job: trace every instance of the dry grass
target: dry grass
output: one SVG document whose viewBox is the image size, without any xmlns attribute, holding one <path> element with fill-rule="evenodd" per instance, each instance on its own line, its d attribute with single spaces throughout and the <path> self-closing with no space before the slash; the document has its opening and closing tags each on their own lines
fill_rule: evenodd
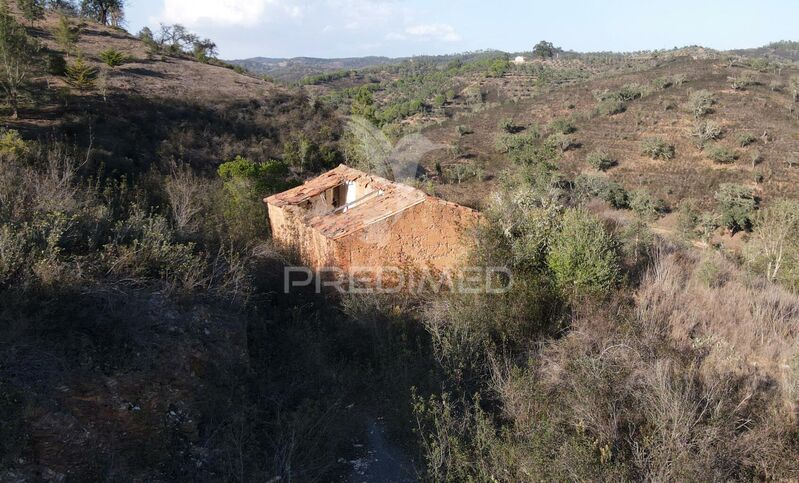
<svg viewBox="0 0 799 483">
<path fill-rule="evenodd" d="M 284 90 L 271 83 L 239 74 L 230 69 L 202 63 L 189 59 L 156 55 L 150 56 L 145 45 L 130 34 L 122 30 L 104 26 L 88 20 L 82 20 L 81 34 L 76 49 L 90 66 L 97 69 L 106 80 L 106 88 L 109 94 L 116 92 L 134 93 L 142 96 L 184 99 L 199 101 L 213 101 L 217 99 L 244 100 L 267 96 Z M 49 13 L 33 32 L 48 48 L 57 51 L 61 51 L 52 34 L 59 20 L 57 15 Z M 126 64 L 110 69 L 101 58 L 101 53 L 110 49 L 117 50 L 128 57 Z M 46 79 L 53 92 L 66 86 L 62 79 L 50 76 Z M 66 60 L 74 61 L 74 56 Z"/>
</svg>

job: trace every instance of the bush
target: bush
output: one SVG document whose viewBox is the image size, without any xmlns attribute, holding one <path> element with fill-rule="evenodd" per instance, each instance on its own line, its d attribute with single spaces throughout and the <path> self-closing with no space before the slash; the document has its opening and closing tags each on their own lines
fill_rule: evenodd
<svg viewBox="0 0 799 483">
<path fill-rule="evenodd" d="M 68 84 L 80 90 L 88 90 L 94 88 L 98 73 L 96 69 L 90 66 L 79 56 L 66 70 L 66 79 Z"/>
<path fill-rule="evenodd" d="M 246 181 L 251 184 L 254 191 L 254 196 L 261 199 L 269 195 L 287 189 L 293 185 L 289 180 L 290 172 L 287 165 L 280 161 L 271 160 L 264 163 L 256 163 L 237 155 L 233 160 L 221 164 L 218 169 L 218 175 L 226 182 L 235 183 L 239 181 Z"/>
<path fill-rule="evenodd" d="M 661 90 L 667 89 L 673 85 L 673 79 L 668 77 L 660 77 L 653 80 L 653 85 L 656 89 Z"/>
<path fill-rule="evenodd" d="M 567 119 L 561 118 L 553 121 L 549 126 L 549 131 L 553 133 L 558 133 L 566 135 L 574 132 L 577 130 L 573 123 Z"/>
<path fill-rule="evenodd" d="M 641 143 L 641 154 L 645 155 L 653 159 L 671 160 L 675 157 L 675 147 L 661 138 L 655 137 L 644 139 Z"/>
<path fill-rule="evenodd" d="M 620 209 L 624 209 L 629 207 L 629 201 L 628 192 L 619 184 L 610 180 L 604 175 L 579 175 L 575 180 L 575 193 L 578 198 L 583 199 L 597 198 L 610 204 L 613 208 Z"/>
<path fill-rule="evenodd" d="M 518 134 L 502 133 L 496 137 L 495 144 L 495 148 L 500 152 L 505 153 L 509 153 L 523 149 L 527 147 L 534 146 L 540 138 L 540 135 L 536 127 L 532 127 L 526 131 Z"/>
<path fill-rule="evenodd" d="M 736 152 L 725 146 L 721 145 L 714 145 L 708 150 L 707 154 L 710 159 L 718 163 L 724 164 L 728 164 L 732 163 L 737 159 L 738 155 Z"/>
<path fill-rule="evenodd" d="M 505 118 L 500 121 L 498 128 L 506 133 L 512 134 L 517 131 L 517 127 L 512 118 Z"/>
<path fill-rule="evenodd" d="M 4 128 L 0 128 L 0 159 L 8 160 L 12 159 L 13 160 L 18 159 L 28 154 L 30 151 L 28 144 L 24 141 L 16 130 L 9 130 Z"/>
<path fill-rule="evenodd" d="M 222 216 L 230 230 L 231 235 L 243 243 L 265 237 L 268 233 L 268 220 L 262 200 L 269 195 L 286 189 L 293 185 L 289 178 L 290 173 L 287 165 L 279 161 L 270 161 L 263 163 L 255 163 L 237 155 L 235 159 L 222 164 L 218 169 L 218 173 L 224 184 L 223 199 L 218 203 L 222 210 Z"/>
<path fill-rule="evenodd" d="M 795 76 L 790 79 L 789 84 L 789 88 L 791 92 L 794 102 L 799 101 L 799 76 Z"/>
<path fill-rule="evenodd" d="M 558 150 L 562 152 L 565 152 L 573 148 L 579 147 L 578 145 L 571 136 L 559 132 L 555 132 L 547 137 L 544 143 L 544 147 L 554 150 Z"/>
<path fill-rule="evenodd" d="M 113 241 L 105 248 L 109 266 L 108 273 L 119 275 L 138 282 L 163 281 L 169 292 L 178 292 L 189 293 L 204 286 L 207 267 L 205 260 L 195 253 L 195 247 L 193 243 L 184 244 L 174 243 L 174 233 L 164 217 L 157 215 L 149 215 L 134 207 L 130 217 L 116 226 Z"/>
<path fill-rule="evenodd" d="M 736 136 L 736 141 L 739 147 L 743 148 L 748 146 L 757 142 L 757 137 L 749 133 L 743 133 Z"/>
<path fill-rule="evenodd" d="M 50 75 L 57 76 L 61 76 L 65 75 L 67 67 L 66 61 L 64 57 L 61 53 L 55 52 L 50 52 L 47 56 L 47 71 Z"/>
<path fill-rule="evenodd" d="M 744 252 L 745 257 L 750 266 L 772 281 L 779 281 L 794 290 L 799 289 L 799 203 L 791 200 L 780 200 L 760 211 L 755 217 L 752 237 L 745 247 Z"/>
<path fill-rule="evenodd" d="M 672 77 L 672 80 L 673 84 L 677 87 L 681 87 L 686 81 L 687 83 L 687 76 L 684 74 L 677 74 Z"/>
<path fill-rule="evenodd" d="M 589 154 L 586 158 L 586 162 L 590 165 L 596 169 L 600 171 L 605 171 L 609 169 L 614 166 L 616 162 L 611 155 L 604 151 L 594 151 Z"/>
<path fill-rule="evenodd" d="M 57 25 L 54 31 L 54 37 L 59 46 L 67 53 L 72 53 L 80 36 L 80 28 L 76 25 L 66 16 L 61 16 Z"/>
<path fill-rule="evenodd" d="M 547 260 L 547 265 L 552 273 L 555 284 L 560 292 L 569 295 L 606 293 L 617 285 L 621 277 L 619 252 L 620 246 L 614 235 L 607 229 L 602 221 L 594 215 L 581 209 L 569 209 L 563 215 L 559 232 L 555 235 Z"/>
<path fill-rule="evenodd" d="M 657 219 L 660 214 L 667 211 L 666 206 L 664 201 L 655 199 L 644 189 L 638 189 L 631 192 L 629 196 L 629 207 L 642 219 L 646 221 L 651 221 Z"/>
<path fill-rule="evenodd" d="M 713 121 L 703 121 L 697 120 L 694 125 L 694 128 L 691 135 L 697 139 L 697 145 L 703 149 L 706 143 L 720 139 L 723 133 L 722 127 L 717 123 Z"/>
<path fill-rule="evenodd" d="M 595 111 L 599 114 L 607 116 L 611 116 L 617 114 L 622 113 L 626 110 L 626 106 L 624 102 L 616 99 L 607 99 L 599 102 L 599 103 Z"/>
<path fill-rule="evenodd" d="M 610 100 L 615 100 L 623 102 L 627 102 L 641 98 L 647 94 L 647 88 L 636 83 L 629 83 L 616 90 L 606 90 L 595 94 L 599 101 Z"/>
<path fill-rule="evenodd" d="M 119 51 L 112 49 L 108 49 L 99 53 L 99 56 L 104 63 L 113 68 L 122 65 L 128 61 L 128 56 Z"/>
<path fill-rule="evenodd" d="M 716 102 L 713 94 L 709 90 L 702 90 L 694 91 L 689 95 L 688 108 L 695 118 L 699 118 L 712 112 L 712 107 Z"/>
<path fill-rule="evenodd" d="M 728 79 L 732 88 L 735 90 L 744 90 L 749 87 L 757 84 L 757 79 L 753 72 L 745 71 L 737 76 L 731 77 Z"/>
<path fill-rule="evenodd" d="M 687 238 L 692 238 L 698 225 L 701 212 L 697 200 L 693 199 L 685 199 L 680 202 L 677 212 L 677 229 L 681 235 Z"/>
<path fill-rule="evenodd" d="M 719 189 L 715 194 L 721 219 L 721 224 L 734 232 L 742 230 L 750 230 L 752 225 L 752 217 L 758 205 L 757 201 L 752 190 L 744 185 L 729 184 L 722 184 Z"/>
</svg>

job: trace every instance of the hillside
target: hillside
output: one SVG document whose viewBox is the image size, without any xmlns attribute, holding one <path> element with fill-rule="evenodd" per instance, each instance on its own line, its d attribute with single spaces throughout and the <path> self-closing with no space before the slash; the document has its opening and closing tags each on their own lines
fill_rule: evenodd
<svg viewBox="0 0 799 483">
<path fill-rule="evenodd" d="M 4 90 L 0 123 L 0 482 L 53 481 L 795 481 L 799 476 L 799 74 L 791 42 L 731 53 L 697 47 L 632 53 L 526 52 L 523 64 L 509 62 L 516 54 L 492 51 L 401 59 L 251 59 L 238 64 L 282 80 L 275 83 L 219 61 L 197 35 L 139 37 L 49 4 L 42 19 L 25 20 L 0 6 L 5 63 L 29 71 L 15 99 Z M 304 263 L 298 251 L 273 240 L 263 200 L 342 164 L 389 177 L 395 162 L 418 160 L 420 166 L 405 184 L 480 210 L 478 223 L 459 234 L 470 251 L 451 273 L 434 273 L 414 291 L 370 290 L 355 283 L 341 291 L 288 287 L 287 274 Z M 362 250 L 380 250 L 384 233 L 366 231 Z M 474 272 L 485 273 L 485 289 L 471 290 Z M 418 276 L 400 259 L 388 271 Z M 411 219 L 406 240 L 418 243 Z M 468 285 L 436 285 L 438 277 Z"/>
<path fill-rule="evenodd" d="M 594 150 L 606 150 L 619 164 L 608 171 L 608 176 L 630 189 L 644 188 L 676 207 L 680 199 L 695 198 L 707 206 L 712 203 L 712 195 L 721 183 L 732 182 L 744 184 L 756 189 L 764 200 L 798 196 L 799 170 L 794 167 L 799 151 L 799 118 L 789 91 L 772 89 L 771 85 L 788 86 L 789 79 L 799 72 L 796 68 L 786 68 L 780 73 L 754 73 L 754 84 L 743 90 L 733 90 L 728 79 L 748 70 L 740 65 L 729 67 L 723 60 L 695 60 L 684 56 L 640 72 L 587 81 L 515 102 L 507 101 L 478 113 L 458 116 L 422 131 L 435 142 L 456 146 L 461 156 L 442 160 L 440 153 L 425 164 L 431 173 L 435 163 L 475 163 L 489 176 L 496 176 L 507 165 L 505 156 L 495 148 L 495 139 L 500 133 L 500 121 L 507 118 L 520 127 L 537 126 L 544 128 L 557 119 L 568 119 L 574 126 L 572 137 L 579 146 L 564 152 L 559 164 L 566 175 L 573 178 L 581 173 L 596 173 L 584 160 Z M 710 91 L 715 97 L 714 109 L 705 119 L 718 123 L 723 133 L 718 143 L 736 151 L 737 159 L 729 164 L 721 164 L 708 159 L 707 152 L 699 149 L 694 134 L 695 120 L 688 107 L 690 93 L 702 89 Z M 642 98 L 629 102 L 624 112 L 613 115 L 601 115 L 594 112 L 598 103 L 593 93 L 616 90 L 627 84 L 634 84 L 650 89 Z M 676 148 L 675 159 L 654 161 L 641 154 L 640 144 L 643 138 L 661 136 Z M 684 75 L 684 84 L 661 89 L 651 87 L 657 79 L 668 79 Z M 753 136 L 756 140 L 742 149 L 735 140 L 744 135 Z M 475 193 L 479 180 L 453 190 Z M 478 134 L 459 136 L 456 129 L 459 124 Z M 761 154 L 758 163 L 752 164 L 754 152 Z M 762 175 L 760 182 L 756 182 L 755 174 Z M 471 203 L 480 202 L 481 198 L 472 198 Z"/>
<path fill-rule="evenodd" d="M 370 57 L 327 59 L 305 57 L 287 58 L 276 58 L 257 57 L 245 59 L 230 60 L 229 63 L 240 66 L 251 72 L 269 77 L 279 81 L 291 82 L 298 81 L 305 77 L 345 70 L 357 70 L 364 69 L 401 62 L 402 59 L 393 59 L 385 57 Z"/>
</svg>

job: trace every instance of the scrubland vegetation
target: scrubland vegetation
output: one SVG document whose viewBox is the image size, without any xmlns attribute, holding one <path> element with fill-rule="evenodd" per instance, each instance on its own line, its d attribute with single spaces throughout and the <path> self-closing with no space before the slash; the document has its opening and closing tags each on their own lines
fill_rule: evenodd
<svg viewBox="0 0 799 483">
<path fill-rule="evenodd" d="M 302 481 L 348 480 L 371 421 L 380 420 L 414 465 L 410 476 L 435 481 L 638 480 L 788 480 L 798 477 L 799 429 L 796 419 L 799 348 L 799 214 L 795 193 L 775 196 L 775 148 L 778 128 L 738 127 L 720 116 L 729 105 L 696 74 L 656 72 L 650 81 L 638 74 L 646 67 L 618 54 L 590 54 L 578 61 L 598 71 L 554 66 L 556 52 L 568 63 L 579 57 L 543 41 L 532 48 L 537 62 L 513 67 L 505 54 L 490 52 L 416 62 L 308 78 L 303 89 L 366 79 L 309 99 L 308 91 L 279 88 L 247 98 L 189 99 L 137 95 L 106 83 L 142 59 L 121 48 L 87 49 L 88 32 L 123 19 L 122 3 L 86 2 L 82 18 L 63 1 L 58 12 L 31 1 L 0 10 L 0 60 L 13 67 L 1 77 L 5 125 L 0 137 L 0 479 Z M 419 115 L 438 115 L 457 162 L 437 163 L 414 182 L 433 194 L 460 189 L 487 192 L 467 264 L 508 268 L 514 281 L 508 293 L 345 295 L 283 292 L 283 267 L 297 261 L 272 245 L 262 199 L 346 160 L 368 170 Z M 670 171 L 692 155 L 709 170 L 752 170 L 766 163 L 768 180 L 724 174 L 694 198 L 669 199 L 657 184 L 628 183 L 631 162 Z M 155 70 L 164 58 L 189 62 L 211 76 L 236 75 L 214 60 L 214 44 L 176 26 L 165 26 L 156 34 L 144 30 L 135 41 Z M 794 74 L 786 72 L 784 93 L 763 86 L 776 65 L 734 57 L 730 85 L 740 96 L 767 91 L 781 102 L 795 102 Z M 496 89 L 508 76 L 536 75 L 535 93 L 548 93 L 551 113 L 540 114 L 514 98 L 508 111 Z M 645 126 L 638 105 L 668 95 L 666 111 L 682 120 L 679 137 L 667 122 Z M 609 136 L 595 127 L 626 122 L 636 125 L 636 135 Z M 558 97 L 566 85 L 589 78 L 595 81 L 576 98 Z M 497 153 L 496 168 L 474 155 L 483 145 Z M 42 23 L 46 38 L 17 20 L 21 14 Z M 719 236 L 740 241 L 740 250 L 717 249 Z M 359 115 L 347 130 L 340 114 Z M 42 127 L 51 109 L 60 120 Z M 674 228 L 659 225 L 669 215 L 676 219 Z M 140 87 L 156 80 L 132 76 Z M 613 142 L 629 143 L 629 155 Z"/>
</svg>

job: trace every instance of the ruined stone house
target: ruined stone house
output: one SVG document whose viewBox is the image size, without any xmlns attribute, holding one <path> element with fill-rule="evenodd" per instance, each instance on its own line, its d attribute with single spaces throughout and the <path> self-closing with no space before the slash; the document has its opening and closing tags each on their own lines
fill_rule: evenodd
<svg viewBox="0 0 799 483">
<path fill-rule="evenodd" d="M 385 266 L 443 271 L 452 271 L 464 258 L 469 247 L 465 232 L 476 224 L 479 214 L 474 210 L 430 196 L 417 189 L 341 165 L 336 168 L 295 188 L 266 198 L 273 239 L 281 247 L 295 250 L 309 267 L 318 270 L 323 267 L 336 267 L 347 271 L 353 268 L 380 267 Z"/>
</svg>

